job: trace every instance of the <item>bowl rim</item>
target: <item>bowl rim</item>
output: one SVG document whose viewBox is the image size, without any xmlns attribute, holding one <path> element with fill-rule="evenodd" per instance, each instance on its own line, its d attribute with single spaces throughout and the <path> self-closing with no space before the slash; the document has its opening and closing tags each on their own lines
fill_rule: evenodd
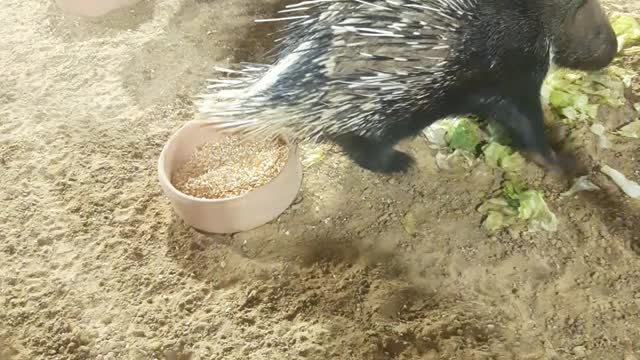
<svg viewBox="0 0 640 360">
<path fill-rule="evenodd" d="M 297 148 L 297 144 L 291 143 L 287 137 L 282 134 L 278 136 L 288 147 L 287 158 L 284 165 L 280 170 L 277 175 L 272 178 L 266 183 L 242 194 L 231 197 L 212 199 L 196 197 L 185 193 L 179 190 L 174 186 L 165 169 L 164 162 L 170 144 L 174 143 L 179 134 L 189 126 L 194 126 L 199 125 L 203 126 L 206 124 L 196 121 L 188 121 L 172 134 L 170 138 L 166 142 L 160 154 L 157 162 L 158 170 L 158 175 L 160 178 L 160 182 L 166 184 L 170 191 L 185 200 L 202 203 L 217 203 L 228 202 L 240 199 L 258 191 L 262 190 L 284 174 L 285 169 L 291 166 L 290 162 L 296 160 Z"/>
</svg>

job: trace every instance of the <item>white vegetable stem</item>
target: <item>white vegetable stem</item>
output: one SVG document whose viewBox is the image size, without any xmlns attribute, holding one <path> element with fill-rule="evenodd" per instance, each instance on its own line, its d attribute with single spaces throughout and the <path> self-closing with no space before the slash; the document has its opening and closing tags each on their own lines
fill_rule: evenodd
<svg viewBox="0 0 640 360">
<path fill-rule="evenodd" d="M 599 147 L 603 149 L 608 149 L 612 146 L 611 145 L 606 135 L 606 129 L 603 125 L 595 123 L 590 128 L 591 132 L 598 136 L 599 138 Z"/>
<path fill-rule="evenodd" d="M 571 196 L 578 192 L 583 191 L 597 191 L 601 188 L 594 184 L 588 179 L 588 175 L 584 176 L 580 177 L 574 181 L 574 183 L 571 188 L 567 191 L 560 195 L 564 197 Z"/>
<path fill-rule="evenodd" d="M 626 178 L 623 174 L 616 170 L 606 165 L 601 167 L 601 171 L 605 174 L 609 176 L 627 195 L 635 199 L 640 199 L 640 185 L 637 183 Z"/>
</svg>

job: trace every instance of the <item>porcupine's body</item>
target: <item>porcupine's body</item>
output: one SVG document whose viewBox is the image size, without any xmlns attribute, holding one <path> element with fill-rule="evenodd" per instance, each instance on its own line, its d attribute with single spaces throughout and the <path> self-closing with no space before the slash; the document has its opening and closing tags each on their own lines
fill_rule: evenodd
<svg viewBox="0 0 640 360">
<path fill-rule="evenodd" d="M 328 139 L 337 142 L 356 163 L 372 171 L 388 172 L 405 170 L 412 162 L 409 156 L 392 148 L 398 141 L 417 134 L 425 127 L 446 116 L 468 114 L 496 120 L 509 131 L 515 144 L 521 149 L 538 155 L 550 164 L 558 160 L 545 139 L 539 90 L 548 70 L 552 50 L 556 65 L 583 69 L 597 69 L 608 65 L 614 56 L 617 45 L 613 31 L 596 0 L 343 0 L 312 0 L 290 6 L 287 16 L 297 16 L 286 31 L 273 65 L 248 65 L 240 73 L 242 77 L 216 85 L 222 88 L 204 96 L 199 105 L 202 119 L 238 132 L 263 137 L 285 131 L 301 139 Z"/>
</svg>

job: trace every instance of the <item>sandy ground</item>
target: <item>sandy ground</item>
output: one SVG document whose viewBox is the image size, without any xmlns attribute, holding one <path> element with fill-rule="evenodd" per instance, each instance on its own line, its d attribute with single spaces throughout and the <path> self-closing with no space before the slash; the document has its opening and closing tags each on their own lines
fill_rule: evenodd
<svg viewBox="0 0 640 360">
<path fill-rule="evenodd" d="M 417 167 L 405 176 L 386 177 L 366 173 L 331 150 L 322 162 L 307 168 L 299 200 L 276 221 L 253 231 L 232 236 L 203 235 L 186 227 L 173 213 L 156 180 L 156 160 L 166 139 L 193 114 L 190 97 L 198 93 L 214 65 L 244 60 L 257 61 L 269 45 L 251 20 L 279 8 L 278 0 L 146 0 L 135 6 L 92 21 L 63 15 L 50 0 L 2 0 L 0 8 L 0 360 L 9 359 L 603 359 L 640 359 L 640 258 L 629 248 L 638 234 L 637 225 L 619 218 L 628 231 L 614 231 L 608 219 L 582 198 L 560 199 L 563 187 L 532 165 L 526 171 L 532 184 L 545 190 L 561 226 L 556 234 L 528 234 L 519 227 L 492 237 L 480 230 L 481 216 L 475 209 L 499 186 L 502 175 L 481 165 L 466 174 L 438 172 L 433 155 L 421 138 L 405 145 L 417 159 Z M 588 130 L 582 129 L 589 140 L 580 150 L 640 181 L 640 141 L 616 139 L 614 150 L 598 151 Z M 416 234 L 407 234 L 399 220 L 409 211 L 416 218 Z M 630 119 L 628 112 L 602 115 L 610 128 Z M 611 190 L 629 212 L 640 210 L 609 183 Z"/>
</svg>

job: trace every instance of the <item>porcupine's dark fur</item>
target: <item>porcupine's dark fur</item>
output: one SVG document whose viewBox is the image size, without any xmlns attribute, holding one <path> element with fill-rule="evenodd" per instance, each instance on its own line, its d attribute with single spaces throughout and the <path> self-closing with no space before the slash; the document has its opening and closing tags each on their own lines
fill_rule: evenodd
<svg viewBox="0 0 640 360">
<path fill-rule="evenodd" d="M 291 21 L 278 48 L 273 65 L 246 65 L 233 80 L 213 80 L 212 91 L 199 101 L 200 119 L 229 130 L 262 137 L 286 131 L 295 137 L 303 139 L 328 139 L 336 141 L 357 164 L 372 171 L 389 172 L 406 170 L 412 162 L 411 157 L 392 148 L 402 139 L 416 135 L 423 129 L 441 118 L 456 115 L 475 114 L 482 118 L 495 120 L 508 130 L 515 145 L 521 150 L 533 154 L 549 165 L 558 165 L 560 160 L 548 143 L 544 133 L 540 90 L 551 60 L 558 66 L 586 70 L 595 70 L 607 66 L 616 54 L 617 41 L 607 18 L 597 0 L 311 0 L 289 6 L 286 12 Z"/>
</svg>

